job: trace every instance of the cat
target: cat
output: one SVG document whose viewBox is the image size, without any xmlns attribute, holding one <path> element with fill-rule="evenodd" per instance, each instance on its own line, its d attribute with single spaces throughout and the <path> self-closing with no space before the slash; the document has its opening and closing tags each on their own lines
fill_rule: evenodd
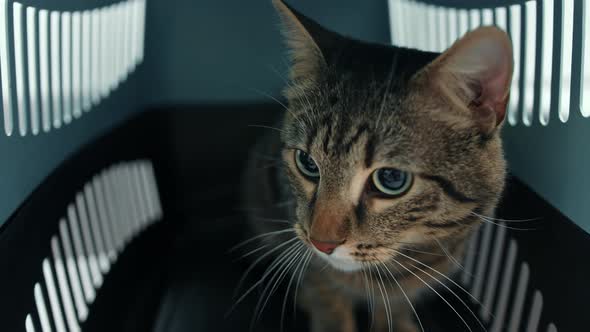
<svg viewBox="0 0 590 332">
<path fill-rule="evenodd" d="M 506 111 L 513 66 L 511 43 L 506 33 L 496 27 L 482 27 L 467 33 L 441 54 L 393 46 L 369 43 L 349 38 L 324 28 L 280 0 L 274 0 L 282 25 L 291 60 L 289 83 L 284 92 L 288 104 L 280 127 L 260 141 L 252 151 L 242 186 L 243 203 L 249 212 L 249 222 L 263 245 L 253 255 L 258 261 L 270 257 L 275 258 L 263 280 L 290 279 L 289 287 L 295 294 L 298 305 L 309 315 L 311 331 L 354 332 L 357 328 L 354 307 L 360 304 L 370 306 L 373 331 L 414 332 L 424 330 L 413 305 L 423 291 L 448 281 L 447 275 L 455 271 L 469 235 L 477 230 L 485 216 L 492 216 L 504 187 L 506 169 L 500 133 Z"/>
</svg>

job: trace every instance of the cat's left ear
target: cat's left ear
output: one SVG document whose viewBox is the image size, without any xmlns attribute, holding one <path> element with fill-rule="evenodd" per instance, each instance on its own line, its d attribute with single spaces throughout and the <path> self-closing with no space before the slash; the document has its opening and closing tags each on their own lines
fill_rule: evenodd
<svg viewBox="0 0 590 332">
<path fill-rule="evenodd" d="M 513 68 L 513 59 L 511 43 L 506 33 L 496 27 L 482 27 L 468 33 L 454 44 L 431 64 L 427 71 L 429 80 L 450 102 L 479 127 L 484 134 L 491 134 L 502 122 L 505 117 Z"/>
<path fill-rule="evenodd" d="M 283 29 L 282 30 L 284 36 L 291 55 L 291 79 L 296 80 L 315 80 L 327 66 L 327 56 L 332 48 L 334 48 L 339 38 L 336 34 L 323 28 L 319 24 L 300 13 L 281 0 L 273 0 L 273 4 L 277 11 L 281 19 Z"/>
</svg>

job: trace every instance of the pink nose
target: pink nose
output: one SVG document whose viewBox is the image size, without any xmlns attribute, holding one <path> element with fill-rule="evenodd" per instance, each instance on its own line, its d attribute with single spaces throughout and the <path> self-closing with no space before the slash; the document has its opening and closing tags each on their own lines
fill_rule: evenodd
<svg viewBox="0 0 590 332">
<path fill-rule="evenodd" d="M 341 244 L 339 243 L 318 241 L 311 239 L 311 243 L 320 251 L 325 253 L 329 255 Z"/>
</svg>

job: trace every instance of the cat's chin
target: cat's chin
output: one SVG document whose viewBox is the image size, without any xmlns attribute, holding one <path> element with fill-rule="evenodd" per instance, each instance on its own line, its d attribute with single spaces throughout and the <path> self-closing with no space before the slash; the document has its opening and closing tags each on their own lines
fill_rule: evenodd
<svg viewBox="0 0 590 332">
<path fill-rule="evenodd" d="M 340 271 L 345 272 L 353 272 L 361 270 L 364 266 L 359 262 L 354 260 L 339 253 L 337 249 L 332 255 L 328 255 L 317 250 L 315 250 L 316 254 L 324 260 L 328 262 L 330 266 Z"/>
</svg>

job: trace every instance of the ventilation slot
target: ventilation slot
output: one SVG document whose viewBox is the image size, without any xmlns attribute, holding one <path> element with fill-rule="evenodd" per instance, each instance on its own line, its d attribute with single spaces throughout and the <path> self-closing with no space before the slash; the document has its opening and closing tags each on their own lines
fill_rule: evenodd
<svg viewBox="0 0 590 332">
<path fill-rule="evenodd" d="M 60 83 L 61 85 L 60 76 L 60 13 L 55 11 L 50 13 L 50 40 L 51 62 L 52 93 L 51 100 L 52 98 L 53 118 L 53 126 L 57 129 L 61 127 L 61 90 Z"/>
<path fill-rule="evenodd" d="M 26 12 L 27 40 L 28 75 L 29 101 L 31 131 L 33 135 L 37 135 L 40 131 L 39 108 L 39 97 L 37 71 L 37 61 L 38 57 L 37 52 L 37 38 L 36 9 L 32 7 L 27 7 Z"/>
<path fill-rule="evenodd" d="M 53 255 L 55 268 L 60 295 L 64 308 L 66 323 L 67 321 L 68 330 L 73 331 L 78 331 L 79 328 L 76 317 L 76 310 L 73 305 L 63 261 L 57 238 L 54 236 L 51 241 L 51 247 Z M 68 260 L 68 270 L 72 287 L 72 291 L 75 295 L 75 300 L 77 303 L 77 311 L 80 319 L 85 318 L 87 314 L 87 308 L 82 298 L 81 288 L 76 270 L 73 261 L 73 257 Z M 65 222 L 61 219 L 59 226 L 63 237 L 63 229 L 65 227 Z M 68 248 L 69 252 L 71 258 L 71 249 Z M 69 247 L 69 239 L 68 241 L 66 246 Z M 66 251 L 66 256 L 69 254 Z"/>
<path fill-rule="evenodd" d="M 145 0 L 130 0 L 86 11 L 50 11 L 24 6 L 20 3 L 0 0 L 0 79 L 2 98 L 2 110 L 5 135 L 12 136 L 16 119 L 20 136 L 39 134 L 42 128 L 44 132 L 60 128 L 79 118 L 126 80 L 143 58 L 145 16 Z"/>
<path fill-rule="evenodd" d="M 482 307 L 480 311 L 480 315 L 486 322 L 489 321 L 491 312 L 489 311 L 492 307 L 498 278 L 500 274 L 500 264 L 502 252 L 506 235 L 506 227 L 498 227 L 493 246 L 493 252 L 491 260 L 490 270 L 488 273 L 488 279 Z"/>
<path fill-rule="evenodd" d="M 84 245 L 88 259 L 88 265 L 92 282 L 92 283 L 96 289 L 102 285 L 102 276 L 98 264 L 97 254 L 95 248 L 95 244 L 91 236 L 91 233 L 88 215 L 86 209 L 86 204 L 83 192 L 79 193 L 76 197 L 76 208 L 78 212 L 78 219 L 80 223 Z"/>
<path fill-rule="evenodd" d="M 61 332 L 65 331 L 65 325 L 56 286 L 55 286 L 53 274 L 51 270 L 50 264 L 47 258 L 42 262 L 43 275 L 48 294 L 49 302 L 51 309 L 54 325 L 56 329 L 56 332 Z"/>
<path fill-rule="evenodd" d="M 529 126 L 532 124 L 535 93 L 534 89 L 535 81 L 536 41 L 536 21 L 537 5 L 536 1 L 530 1 L 525 4 L 525 24 L 523 33 L 524 45 L 524 58 L 525 60 L 523 64 L 524 68 L 524 89 L 521 98 L 524 98 L 523 115 L 522 120 L 524 125 Z"/>
<path fill-rule="evenodd" d="M 34 297 L 36 305 L 37 312 L 39 316 L 39 320 L 41 325 L 41 332 L 50 332 L 51 330 L 49 318 L 47 311 L 47 309 L 41 287 L 37 282 L 34 287 Z"/>
<path fill-rule="evenodd" d="M 540 99 L 540 120 L 541 124 L 545 125 L 549 124 L 551 104 L 551 84 L 552 72 L 553 46 L 554 7 L 553 0 L 544 0 L 541 5 L 543 14 L 542 29 L 542 52 L 541 59 L 542 63 L 541 70 L 541 77 L 540 82 L 541 86 Z"/>
<path fill-rule="evenodd" d="M 61 13 L 61 30 L 62 36 L 61 43 L 62 51 L 61 55 L 62 63 L 62 88 L 63 122 L 66 124 L 70 123 L 72 118 L 71 105 L 72 100 L 71 71 L 71 15 L 68 11 Z"/>
<path fill-rule="evenodd" d="M 97 290 L 101 287 L 105 275 L 128 243 L 150 224 L 161 219 L 162 213 L 151 161 L 139 160 L 115 165 L 95 176 L 76 194 L 72 203 L 68 205 L 65 218 L 59 220 L 59 234 L 53 236 L 50 243 L 52 258 L 45 258 L 42 263 L 43 279 L 47 295 L 43 294 L 42 283 L 35 284 L 33 291 L 36 308 L 26 318 L 25 325 L 43 332 L 51 331 L 52 321 L 56 332 L 80 331 L 80 324 L 88 318 L 89 307 L 95 299 Z"/>
<path fill-rule="evenodd" d="M 485 223 L 483 231 L 482 238 L 481 246 L 479 250 L 479 254 L 477 260 L 477 269 L 474 278 L 474 283 L 472 289 L 472 294 L 477 300 L 481 300 L 481 295 L 483 287 L 485 272 L 487 265 L 487 261 L 489 256 L 490 244 L 492 236 L 493 229 L 493 225 L 489 223 Z"/>
<path fill-rule="evenodd" d="M 590 117 L 590 59 L 588 59 L 588 54 L 590 54 L 590 3 L 587 1 L 583 1 L 583 18 L 582 20 L 583 24 L 582 55 L 582 78 L 580 88 L 580 108 L 583 116 Z"/>
<path fill-rule="evenodd" d="M 26 332 L 34 332 L 36 331 L 33 324 L 32 319 L 30 315 L 27 315 L 26 319 L 25 320 L 25 326 Z"/>
<path fill-rule="evenodd" d="M 520 112 L 520 100 L 521 96 L 520 91 L 520 87 L 522 68 L 523 67 L 521 59 L 521 5 L 513 5 L 509 7 L 510 13 L 509 29 L 510 35 L 513 45 L 513 51 L 514 63 L 513 76 L 511 85 L 509 106 L 508 113 L 508 120 L 511 125 L 515 125 L 518 123 L 518 119 Z"/>
<path fill-rule="evenodd" d="M 461 280 L 464 286 L 472 285 L 469 291 L 475 303 L 481 304 L 479 314 L 482 318 L 483 322 L 490 325 L 489 332 L 514 331 L 538 331 L 543 307 L 543 297 L 541 291 L 532 287 L 530 280 L 530 269 L 527 262 L 517 263 L 518 247 L 517 242 L 507 235 L 507 226 L 501 221 L 496 224 L 487 223 L 481 227 L 479 231 L 473 234 L 469 240 L 464 258 L 465 268 Z M 525 303 L 532 303 L 529 307 L 525 307 Z M 471 274 L 475 269 L 475 274 Z"/>
<path fill-rule="evenodd" d="M 0 0 L 0 74 L 2 94 L 3 101 L 2 99 L 5 132 L 7 136 L 11 136 L 13 131 L 12 104 L 11 75 L 10 56 L 8 41 L 9 28 L 8 23 L 8 4 L 7 0 Z"/>
<path fill-rule="evenodd" d="M 51 106 L 50 102 L 51 98 L 49 67 L 50 52 L 49 49 L 49 13 L 45 10 L 39 10 L 39 62 L 40 66 L 39 68 L 41 105 L 43 129 L 47 133 L 51 128 Z"/>
<path fill-rule="evenodd" d="M 73 241 L 73 245 L 74 251 L 72 257 L 73 261 L 77 262 L 77 266 L 80 277 L 82 287 L 86 302 L 90 303 L 94 301 L 95 295 L 90 279 L 90 275 L 87 258 L 83 248 L 80 231 L 78 223 L 78 219 L 73 203 L 68 207 L 67 216 L 69 222 L 71 234 Z M 80 319 L 85 319 L 85 317 Z"/>
<path fill-rule="evenodd" d="M 74 118 L 79 118 L 82 114 L 82 104 L 81 106 L 82 99 L 81 95 L 82 85 L 81 75 L 82 71 L 81 64 L 82 64 L 81 39 L 81 19 L 79 11 L 71 14 L 71 57 L 72 61 L 71 63 L 72 69 L 71 88 L 72 98 L 71 96 L 72 108 L 72 114 Z"/>
<path fill-rule="evenodd" d="M 573 27 L 574 14 L 573 9 L 574 5 L 573 0 L 564 0 L 562 4 L 561 45 L 561 53 L 560 62 L 561 67 L 559 81 L 560 93 L 557 94 L 559 111 L 559 117 L 562 122 L 567 122 L 569 115 L 571 84 L 572 53 Z"/>
<path fill-rule="evenodd" d="M 23 6 L 19 3 L 15 2 L 13 5 L 13 24 L 14 46 L 15 81 L 16 85 L 16 99 L 18 119 L 19 129 L 20 136 L 25 136 L 27 133 L 27 113 L 26 88 L 24 38 L 23 34 L 24 28 Z"/>
<path fill-rule="evenodd" d="M 537 290 L 534 294 L 532 307 L 531 308 L 526 332 L 534 332 L 538 331 L 539 322 L 540 322 L 541 315 L 543 304 L 543 298 L 541 293 Z"/>
</svg>

